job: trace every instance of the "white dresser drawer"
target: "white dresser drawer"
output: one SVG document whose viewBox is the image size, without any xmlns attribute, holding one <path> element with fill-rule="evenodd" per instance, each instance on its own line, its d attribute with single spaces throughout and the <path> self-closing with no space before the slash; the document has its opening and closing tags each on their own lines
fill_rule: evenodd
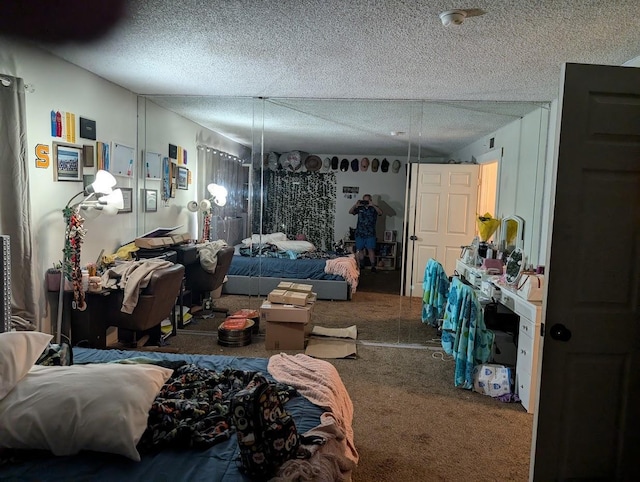
<svg viewBox="0 0 640 482">
<path fill-rule="evenodd" d="M 523 299 L 519 296 L 507 289 L 502 289 L 501 294 L 501 303 L 519 315 L 527 318 L 531 320 L 537 320 L 537 311 L 539 307 L 539 303 L 533 303 Z"/>
<path fill-rule="evenodd" d="M 516 371 L 515 385 L 516 393 L 520 399 L 523 406 L 529 413 L 533 412 L 534 403 L 531 398 L 531 375 L 528 373 L 523 371 L 518 368 Z"/>
<path fill-rule="evenodd" d="M 534 339 L 521 331 L 518 338 L 517 355 L 517 369 L 519 370 L 525 371 L 530 375 L 532 374 L 532 370 L 534 354 Z"/>
<path fill-rule="evenodd" d="M 534 322 L 528 319 L 521 316 L 519 323 L 519 333 L 520 335 L 524 334 L 528 336 L 532 339 L 538 334 L 536 330 L 539 330 Z"/>
</svg>

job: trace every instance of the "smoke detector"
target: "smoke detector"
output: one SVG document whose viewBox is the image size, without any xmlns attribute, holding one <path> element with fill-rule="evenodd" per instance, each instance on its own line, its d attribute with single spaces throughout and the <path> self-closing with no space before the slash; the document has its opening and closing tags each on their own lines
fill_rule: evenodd
<svg viewBox="0 0 640 482">
<path fill-rule="evenodd" d="M 468 17 L 478 16 L 483 15 L 486 13 L 483 9 L 474 8 L 472 9 L 455 9 L 446 11 L 439 14 L 442 24 L 446 27 L 453 25 L 461 25 L 465 20 Z"/>
</svg>

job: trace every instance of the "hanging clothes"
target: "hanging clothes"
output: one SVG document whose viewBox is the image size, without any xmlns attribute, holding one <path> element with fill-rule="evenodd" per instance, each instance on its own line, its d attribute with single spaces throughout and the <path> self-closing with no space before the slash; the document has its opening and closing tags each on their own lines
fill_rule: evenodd
<svg viewBox="0 0 640 482">
<path fill-rule="evenodd" d="M 434 259 L 430 258 L 427 263 L 424 274 L 423 287 L 422 322 L 426 323 L 437 328 L 444 316 L 447 300 L 448 292 L 450 288 L 450 283 L 442 265 Z"/>
<path fill-rule="evenodd" d="M 465 284 L 457 278 L 453 278 L 448 295 L 448 299 L 443 322 L 441 343 L 445 352 L 454 357 L 455 365 L 454 383 L 456 387 L 471 389 L 473 385 L 473 371 L 474 366 L 490 361 L 492 348 L 494 341 L 494 333 L 486 328 L 483 315 L 483 310 L 472 287 Z"/>
</svg>

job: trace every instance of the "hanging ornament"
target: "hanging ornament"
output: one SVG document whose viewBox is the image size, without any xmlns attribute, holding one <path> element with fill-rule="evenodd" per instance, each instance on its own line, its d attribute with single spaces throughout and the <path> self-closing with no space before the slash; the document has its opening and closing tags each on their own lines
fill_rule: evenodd
<svg viewBox="0 0 640 482">
<path fill-rule="evenodd" d="M 204 214 L 203 225 L 202 238 L 201 242 L 203 243 L 209 241 L 210 233 L 211 218 L 212 216 L 210 212 Z"/>
<path fill-rule="evenodd" d="M 85 296 L 82 287 L 82 274 L 80 260 L 81 248 L 86 232 L 83 226 L 84 220 L 77 210 L 67 206 L 63 211 L 63 215 L 66 222 L 65 243 L 63 251 L 64 263 L 64 278 L 72 282 L 73 294 L 72 308 L 82 310 L 86 309 Z"/>
</svg>

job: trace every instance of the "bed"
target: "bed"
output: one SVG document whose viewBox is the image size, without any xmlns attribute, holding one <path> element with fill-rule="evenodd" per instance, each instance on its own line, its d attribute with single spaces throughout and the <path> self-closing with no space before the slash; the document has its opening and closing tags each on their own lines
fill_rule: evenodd
<svg viewBox="0 0 640 482">
<path fill-rule="evenodd" d="M 181 481 L 222 481 L 229 482 L 250 480 L 239 471 L 239 451 L 236 436 L 233 432 L 229 438 L 203 449 L 164 448 L 157 453 L 141 451 L 140 461 L 134 461 L 129 457 L 93 451 L 83 451 L 75 455 L 56 456 L 47 451 L 19 450 L 0 450 L 0 480 L 80 480 L 103 481 L 123 480 L 134 481 L 162 480 Z M 331 369 L 328 363 L 301 355 L 292 356 L 281 354 L 269 359 L 241 358 L 228 356 L 198 355 L 112 350 L 99 350 L 73 347 L 73 366 L 79 369 L 87 368 L 86 364 L 95 364 L 90 368 L 106 370 L 144 365 L 150 369 L 152 363 L 166 364 L 184 362 L 219 372 L 229 369 L 263 373 L 271 381 L 282 378 L 283 382 L 296 388 L 299 394 L 305 393 L 313 399 L 314 384 L 312 371 Z M 353 444 L 353 434 L 351 430 L 352 405 L 349 398 L 322 408 L 304 396 L 298 395 L 291 398 L 284 407 L 293 416 L 299 434 L 307 433 L 324 437 L 328 446 L 340 447 L 343 454 L 338 480 L 350 480 L 350 473 L 357 463 L 357 453 Z M 307 460 L 291 460 L 283 464 L 284 476 L 273 480 L 286 480 L 294 473 L 303 472 L 305 464 L 326 464 L 327 458 L 323 458 L 324 445 L 309 447 L 312 456 Z M 8 428 L 3 404 L 34 373 L 39 373 L 45 368 L 35 365 L 0 404 L 0 430 Z M 328 372 L 329 379 L 328 389 L 344 388 L 336 372 Z M 103 424 L 102 431 L 108 433 L 117 430 L 110 424 Z M 106 394 L 101 401 L 108 407 L 111 396 Z M 65 423 L 65 412 L 61 411 L 59 417 Z M 129 363 L 109 363 L 126 359 Z M 59 370 L 72 367 L 46 367 Z"/>
<path fill-rule="evenodd" d="M 333 253 L 321 252 L 308 242 L 300 240 L 277 239 L 282 232 L 255 238 L 247 238 L 237 246 L 223 289 L 223 293 L 261 296 L 265 296 L 282 281 L 311 284 L 318 299 L 337 300 L 349 300 L 357 288 L 359 272 L 355 258 L 352 254 L 340 255 Z"/>
</svg>

